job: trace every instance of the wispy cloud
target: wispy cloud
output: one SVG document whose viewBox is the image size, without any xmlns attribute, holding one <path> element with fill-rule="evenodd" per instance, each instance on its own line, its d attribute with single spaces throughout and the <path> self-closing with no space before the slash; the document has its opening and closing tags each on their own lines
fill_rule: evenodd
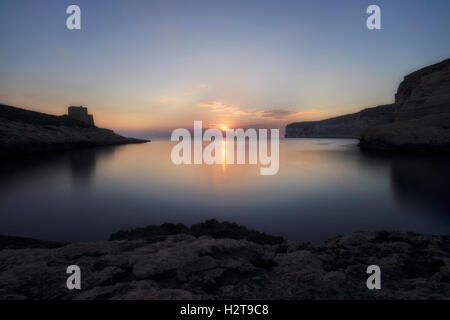
<svg viewBox="0 0 450 320">
<path fill-rule="evenodd" d="M 317 111 L 313 110 L 301 112 L 291 110 L 279 109 L 271 109 L 273 110 L 261 111 L 260 113 L 260 117 L 264 118 L 280 120 L 288 119 L 293 117 L 298 116 L 305 114 L 317 113 L 315 112 Z"/>
<path fill-rule="evenodd" d="M 209 109 L 209 111 L 214 112 L 221 113 L 225 116 L 244 116 L 249 115 L 247 116 L 255 115 L 255 111 L 242 109 L 232 105 L 227 105 L 217 101 L 213 101 L 213 102 L 206 103 L 202 103 L 198 104 L 199 107 Z"/>
<path fill-rule="evenodd" d="M 287 120 L 304 115 L 309 115 L 318 113 L 321 111 L 317 110 L 298 111 L 283 109 L 272 109 L 268 110 L 262 109 L 248 109 L 242 108 L 232 105 L 227 105 L 221 102 L 215 101 L 210 102 L 197 104 L 199 107 L 208 109 L 210 112 L 220 113 L 224 116 L 231 117 L 236 116 L 243 117 L 241 116 L 269 120 Z"/>
</svg>

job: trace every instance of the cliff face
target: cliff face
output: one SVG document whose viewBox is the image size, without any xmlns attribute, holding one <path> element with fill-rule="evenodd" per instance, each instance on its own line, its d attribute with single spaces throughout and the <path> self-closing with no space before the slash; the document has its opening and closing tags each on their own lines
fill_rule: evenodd
<svg viewBox="0 0 450 320">
<path fill-rule="evenodd" d="M 416 150 L 439 151 L 450 151 L 450 58 L 437 64 L 429 66 L 406 76 L 400 85 L 395 98 L 395 106 L 396 110 L 395 119 L 392 123 L 368 128 L 361 137 L 360 147 L 364 149 L 385 150 Z"/>
<path fill-rule="evenodd" d="M 400 85 L 395 96 L 396 114 L 396 121 L 415 119 L 433 114 L 437 114 L 450 112 L 450 58 L 437 64 L 421 69 L 406 76 Z"/>
<path fill-rule="evenodd" d="M 388 124 L 374 127 L 367 129 L 361 137 L 359 145 L 363 150 L 380 150 L 419 151 L 450 152 L 450 113 L 441 113 L 414 119 L 398 121 Z"/>
<path fill-rule="evenodd" d="M 395 96 L 395 104 L 382 106 L 363 110 L 357 113 L 314 122 L 302 122 L 290 124 L 286 127 L 286 138 L 298 137 L 307 138 L 360 138 L 360 146 L 365 149 L 404 150 L 450 150 L 450 58 L 439 63 L 424 68 L 407 75 L 401 83 Z"/>
<path fill-rule="evenodd" d="M 4 105 L 0 105 L 0 153 L 32 152 L 54 150 L 61 150 L 82 147 L 123 144 L 147 142 L 147 140 L 142 140 L 122 137 L 107 129 L 98 128 L 92 125 L 71 119 L 66 116 L 55 116 Z"/>
<path fill-rule="evenodd" d="M 389 123 L 394 120 L 395 106 L 391 104 L 365 109 L 359 112 L 352 114 L 337 117 L 320 121 L 300 122 L 287 125 L 285 137 L 290 138 L 302 137 L 303 138 L 359 138 L 366 129 L 373 126 Z"/>
</svg>

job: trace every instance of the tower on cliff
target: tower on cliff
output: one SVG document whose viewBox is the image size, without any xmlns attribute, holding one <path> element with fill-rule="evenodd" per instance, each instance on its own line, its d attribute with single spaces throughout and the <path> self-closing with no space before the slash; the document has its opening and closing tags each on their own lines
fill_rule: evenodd
<svg viewBox="0 0 450 320">
<path fill-rule="evenodd" d="M 94 126 L 94 122 L 93 115 L 89 114 L 88 115 L 88 110 L 86 107 L 80 106 L 70 106 L 68 109 L 68 118 L 83 122 L 90 125 Z"/>
</svg>

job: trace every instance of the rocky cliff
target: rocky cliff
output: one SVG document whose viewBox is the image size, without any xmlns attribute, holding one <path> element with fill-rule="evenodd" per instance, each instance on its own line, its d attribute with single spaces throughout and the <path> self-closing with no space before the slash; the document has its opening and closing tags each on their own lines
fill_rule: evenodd
<svg viewBox="0 0 450 320">
<path fill-rule="evenodd" d="M 450 152 L 450 113 L 443 113 L 426 116 L 416 119 L 398 121 L 388 124 L 374 127 L 367 129 L 360 139 L 359 145 L 362 150 L 407 151 Z"/>
<path fill-rule="evenodd" d="M 11 249 L 0 249 L 0 299 L 448 299 L 450 295 L 450 238 L 443 236 L 428 236 L 410 233 L 392 232 L 357 232 L 350 235 L 333 238 L 320 245 L 287 241 L 241 228 L 233 224 L 222 224 L 212 221 L 189 228 L 179 225 L 169 225 L 140 229 L 135 232 L 123 232 L 115 235 L 122 240 L 91 243 L 66 244 L 48 247 L 39 243 L 40 248 L 24 248 L 16 245 Z M 71 291 L 66 289 L 67 267 L 73 264 L 80 266 L 82 274 L 82 289 Z M 381 267 L 382 290 L 368 290 L 366 286 L 367 275 L 366 270 L 372 263 Z"/>
<path fill-rule="evenodd" d="M 111 145 L 148 142 L 145 140 L 126 138 L 114 133 L 113 131 L 96 127 L 64 116 L 55 116 L 4 105 L 0 105 L 0 153 L 8 154 L 22 152 L 29 152 L 70 149 L 80 147 Z"/>
<path fill-rule="evenodd" d="M 368 128 L 361 137 L 360 147 L 365 150 L 398 150 L 429 151 L 450 152 L 450 58 L 437 64 L 419 70 L 405 77 L 398 90 L 395 99 L 396 114 L 395 121 L 389 124 Z"/>
<path fill-rule="evenodd" d="M 359 112 L 351 114 L 328 119 L 320 121 L 298 122 L 287 125 L 285 137 L 290 138 L 359 138 L 366 129 L 373 126 L 389 123 L 394 120 L 395 106 L 391 104 L 365 109 Z"/>
<path fill-rule="evenodd" d="M 407 75 L 401 83 L 397 91 L 394 104 L 366 109 L 360 112 L 335 118 L 312 122 L 304 122 L 289 124 L 286 128 L 286 137 L 347 138 L 360 138 L 360 145 L 362 149 L 405 150 L 423 150 L 446 151 L 450 150 L 450 58 L 439 63 L 424 68 Z"/>
<path fill-rule="evenodd" d="M 415 119 L 435 114 L 450 113 L 450 58 L 439 63 L 429 66 L 407 75 L 401 83 L 395 96 L 396 114 L 396 121 Z"/>
</svg>

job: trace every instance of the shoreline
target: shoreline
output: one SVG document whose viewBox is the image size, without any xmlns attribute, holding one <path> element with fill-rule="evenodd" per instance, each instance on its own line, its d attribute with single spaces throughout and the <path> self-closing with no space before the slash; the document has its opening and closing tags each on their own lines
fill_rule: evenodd
<svg viewBox="0 0 450 320">
<path fill-rule="evenodd" d="M 450 118 L 449 74 L 450 66 L 450 59 L 446 59 L 440 62 L 424 67 L 405 76 L 399 85 L 392 103 L 363 109 L 358 112 L 315 121 L 307 121 L 290 123 L 286 125 L 286 138 L 317 137 L 347 137 L 360 139 L 359 147 L 363 150 L 387 152 L 417 152 L 450 153 L 450 131 L 448 125 Z"/>
<path fill-rule="evenodd" d="M 20 156 L 25 154 L 29 154 L 64 151 L 78 149 L 94 147 L 118 145 L 142 143 L 150 142 L 150 140 L 123 137 L 108 129 L 96 127 L 96 126 L 72 119 L 66 116 L 57 116 L 28 110 L 11 106 L 0 104 L 0 153 L 2 156 Z"/>
<path fill-rule="evenodd" d="M 226 221 L 219 221 L 213 218 L 205 221 L 187 226 L 183 223 L 165 223 L 158 225 L 151 225 L 147 226 L 121 230 L 111 233 L 107 238 L 98 240 L 85 240 L 73 241 L 61 239 L 47 239 L 17 235 L 7 234 L 0 234 L 0 250 L 6 249 L 11 250 L 21 249 L 54 248 L 59 248 L 64 246 L 73 244 L 102 243 L 116 241 L 133 241 L 140 240 L 152 243 L 162 241 L 169 236 L 188 235 L 196 238 L 203 237 L 210 237 L 214 239 L 223 239 L 244 240 L 262 245 L 277 245 L 285 242 L 318 246 L 324 245 L 328 240 L 352 235 L 356 233 L 397 233 L 412 234 L 427 237 L 448 237 L 450 242 L 450 234 L 445 234 L 427 233 L 412 231 L 402 231 L 394 229 L 372 230 L 356 230 L 349 233 L 337 234 L 331 235 L 322 240 L 314 241 L 306 239 L 304 240 L 298 240 L 288 239 L 283 236 L 275 235 L 266 232 L 249 229 L 244 226 L 234 222 Z"/>
</svg>

